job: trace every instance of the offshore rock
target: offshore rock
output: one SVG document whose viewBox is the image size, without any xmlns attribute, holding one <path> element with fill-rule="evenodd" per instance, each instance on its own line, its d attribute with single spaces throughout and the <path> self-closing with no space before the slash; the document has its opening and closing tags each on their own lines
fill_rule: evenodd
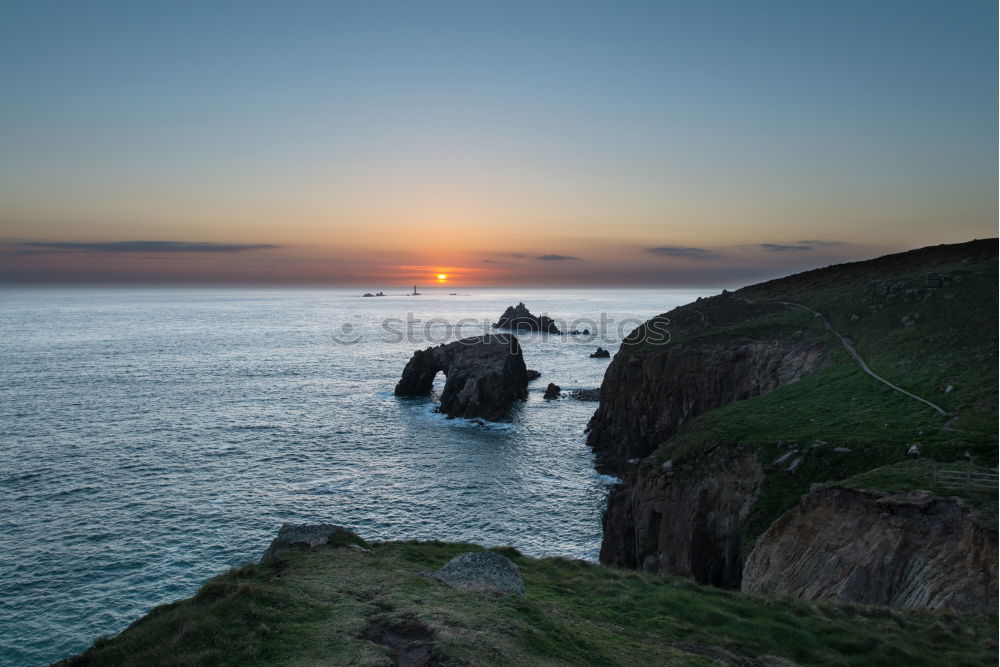
<svg viewBox="0 0 1000 667">
<path fill-rule="evenodd" d="M 430 394 L 437 372 L 444 372 L 447 378 L 440 402 L 439 411 L 451 417 L 478 418 L 496 421 L 503 418 L 516 401 L 527 398 L 527 373 L 521 349 L 516 337 L 508 334 L 494 334 L 468 338 L 416 351 L 405 367 L 395 390 L 396 396 L 422 396 Z"/>
<path fill-rule="evenodd" d="M 549 383 L 543 396 L 543 398 L 548 399 L 555 399 L 560 397 L 561 393 L 561 387 L 553 383 Z"/>
<path fill-rule="evenodd" d="M 970 508 L 954 499 L 938 497 L 925 490 L 898 494 L 830 486 L 810 492 L 801 503 L 777 519 L 759 539 L 744 567 L 742 590 L 757 594 L 793 596 L 809 600 L 826 600 L 907 608 L 949 608 L 959 610 L 996 610 L 998 603 L 997 534 L 976 521 Z"/>
<path fill-rule="evenodd" d="M 516 306 L 508 307 L 500 317 L 499 321 L 493 324 L 493 328 L 504 329 L 515 331 L 522 330 L 560 335 L 560 331 L 553 320 L 545 315 L 536 316 L 529 312 L 523 301 Z"/>
<path fill-rule="evenodd" d="M 596 402 L 600 400 L 600 391 L 599 387 L 594 389 L 588 389 L 576 390 L 571 393 L 571 398 L 581 401 Z"/>
<path fill-rule="evenodd" d="M 608 358 L 611 356 L 609 351 L 603 348 L 598 347 L 596 351 L 589 356 L 592 358 Z"/>
</svg>

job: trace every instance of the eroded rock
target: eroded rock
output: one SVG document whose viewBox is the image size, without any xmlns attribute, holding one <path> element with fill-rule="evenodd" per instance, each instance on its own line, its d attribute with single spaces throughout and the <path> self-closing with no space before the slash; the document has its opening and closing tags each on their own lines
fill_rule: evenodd
<svg viewBox="0 0 1000 667">
<path fill-rule="evenodd" d="M 756 594 L 787 595 L 812 600 L 828 600 L 909 608 L 996 609 L 998 604 L 997 534 L 976 522 L 971 509 L 954 499 L 937 497 L 925 490 L 896 494 L 831 486 L 814 490 L 797 506 L 778 518 L 758 540 L 743 570 L 742 590 Z"/>
<path fill-rule="evenodd" d="M 547 316 L 534 316 L 527 308 L 523 302 L 515 306 L 508 307 L 493 326 L 493 328 L 504 329 L 515 331 L 521 330 L 560 335 L 560 331 L 553 320 Z"/>
<path fill-rule="evenodd" d="M 515 402 L 526 398 L 528 378 L 520 346 L 515 336 L 507 334 L 494 334 L 463 339 L 447 344 L 416 351 L 405 367 L 395 390 L 397 396 L 429 396 L 437 372 L 445 372 L 446 381 L 438 409 L 450 417 L 481 418 L 495 421 L 503 418 Z"/>
</svg>

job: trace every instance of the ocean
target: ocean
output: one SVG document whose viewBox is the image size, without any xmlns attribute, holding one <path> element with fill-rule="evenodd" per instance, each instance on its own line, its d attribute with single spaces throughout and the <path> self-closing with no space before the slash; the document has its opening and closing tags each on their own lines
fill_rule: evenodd
<svg viewBox="0 0 1000 667">
<path fill-rule="evenodd" d="M 549 381 L 569 390 L 598 387 L 610 360 L 589 358 L 598 345 L 616 352 L 620 339 L 642 321 L 715 290 L 505 290 L 429 288 L 412 297 L 401 287 L 374 299 L 346 289 L 82 288 L 7 288 L 0 295 L 0 665 L 40 665 L 86 649 L 98 636 L 117 633 L 152 607 L 192 595 L 206 579 L 232 566 L 258 559 L 282 523 L 330 522 L 350 526 L 368 540 L 436 539 L 513 546 L 530 555 L 596 559 L 601 539 L 601 514 L 612 478 L 597 474 L 583 431 L 597 404 L 565 398 L 548 402 L 541 397 Z M 499 424 L 447 419 L 434 411 L 434 398 L 400 399 L 392 391 L 413 350 L 486 332 L 506 307 L 520 301 L 569 328 L 590 329 L 591 336 L 519 335 L 528 367 L 543 373 L 530 387 L 530 397 Z"/>
</svg>

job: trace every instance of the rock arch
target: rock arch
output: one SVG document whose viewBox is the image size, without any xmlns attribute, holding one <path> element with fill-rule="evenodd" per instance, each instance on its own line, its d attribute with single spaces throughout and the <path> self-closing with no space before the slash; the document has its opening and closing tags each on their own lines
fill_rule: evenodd
<svg viewBox="0 0 1000 667">
<path fill-rule="evenodd" d="M 415 351 L 405 368 L 395 390 L 396 396 L 422 396 L 430 394 L 436 374 L 444 371 L 446 379 L 439 410 L 450 417 L 479 418 L 498 420 L 505 416 L 515 401 L 526 399 L 528 378 L 520 344 L 514 335 L 494 334 L 462 339 L 451 343 Z"/>
</svg>

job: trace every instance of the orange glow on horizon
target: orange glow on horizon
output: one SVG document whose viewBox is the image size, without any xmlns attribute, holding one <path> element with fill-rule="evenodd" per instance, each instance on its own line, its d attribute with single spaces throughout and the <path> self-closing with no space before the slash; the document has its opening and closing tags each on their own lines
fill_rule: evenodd
<svg viewBox="0 0 1000 667">
<path fill-rule="evenodd" d="M 395 276 L 387 275 L 386 279 L 403 285 L 422 284 L 426 285 L 429 283 L 441 286 L 447 285 L 451 287 L 488 285 L 496 282 L 498 276 L 502 276 L 504 272 L 498 269 L 455 265 L 398 265 L 385 267 L 397 274 Z"/>
</svg>

